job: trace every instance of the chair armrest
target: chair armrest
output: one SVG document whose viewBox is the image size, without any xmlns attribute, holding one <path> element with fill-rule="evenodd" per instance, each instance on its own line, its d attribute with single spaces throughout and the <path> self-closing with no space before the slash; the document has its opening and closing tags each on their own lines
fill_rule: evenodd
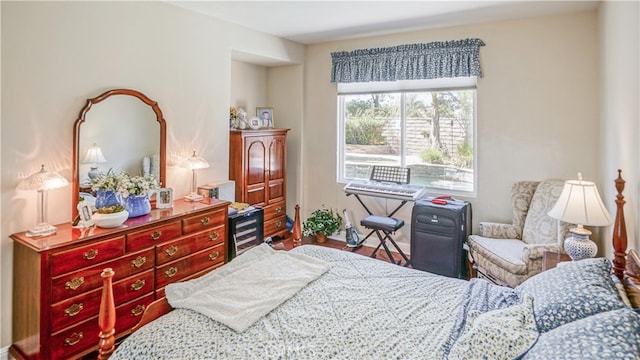
<svg viewBox="0 0 640 360">
<path fill-rule="evenodd" d="M 509 239 L 521 239 L 521 229 L 518 227 L 511 224 L 496 223 L 490 222 L 480 222 L 480 232 L 481 236 L 490 238 Z"/>
<path fill-rule="evenodd" d="M 545 251 L 556 252 L 564 252 L 561 246 L 555 244 L 528 244 L 523 248 L 523 252 L 522 256 L 523 260 L 529 259 L 534 260 L 542 258 Z"/>
</svg>

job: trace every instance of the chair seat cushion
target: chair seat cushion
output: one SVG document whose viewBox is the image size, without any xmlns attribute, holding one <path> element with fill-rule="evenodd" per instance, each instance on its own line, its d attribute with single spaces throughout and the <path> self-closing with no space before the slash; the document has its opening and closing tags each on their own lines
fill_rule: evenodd
<svg viewBox="0 0 640 360">
<path fill-rule="evenodd" d="M 527 268 L 525 263 L 522 258 L 523 250 L 526 244 L 520 240 L 514 239 L 499 239 L 489 238 L 475 235 L 471 235 L 469 240 L 472 250 L 472 256 L 476 261 L 479 255 L 497 266 L 515 274 L 526 274 Z"/>
<path fill-rule="evenodd" d="M 390 232 L 394 232 L 401 228 L 404 224 L 404 220 L 391 217 L 380 216 L 376 215 L 370 215 L 361 220 L 361 225 L 367 228 L 372 229 L 376 229 L 385 231 Z"/>
</svg>

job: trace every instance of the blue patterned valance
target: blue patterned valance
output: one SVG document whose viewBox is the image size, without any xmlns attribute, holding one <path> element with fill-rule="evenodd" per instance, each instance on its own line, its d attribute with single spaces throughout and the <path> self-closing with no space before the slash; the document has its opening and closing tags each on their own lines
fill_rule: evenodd
<svg viewBox="0 0 640 360">
<path fill-rule="evenodd" d="M 481 76 L 481 70 L 479 58 L 479 47 L 485 45 L 481 39 L 463 39 L 451 41 L 401 45 L 393 47 L 383 48 L 362 49 L 351 51 L 335 52 L 331 54 L 333 62 L 331 83 L 340 83 L 409 80 L 459 77 Z"/>
</svg>

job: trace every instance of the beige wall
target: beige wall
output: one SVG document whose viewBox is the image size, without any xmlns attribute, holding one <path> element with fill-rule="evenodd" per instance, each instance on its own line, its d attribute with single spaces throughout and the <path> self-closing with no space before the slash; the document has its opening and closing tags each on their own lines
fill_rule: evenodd
<svg viewBox="0 0 640 360">
<path fill-rule="evenodd" d="M 303 182 L 302 172 L 298 171 L 301 167 L 303 145 L 301 140 L 303 125 L 304 82 L 303 71 L 304 65 L 296 65 L 272 67 L 268 69 L 268 103 L 274 107 L 274 122 L 276 127 L 290 129 L 287 135 L 287 179 L 286 183 L 287 207 L 287 215 L 294 218 L 294 207 L 302 196 L 300 186 Z"/>
<path fill-rule="evenodd" d="M 600 177 L 604 187 L 600 188 L 603 194 L 603 199 L 614 216 L 615 212 L 614 204 L 616 191 L 612 180 L 617 177 L 617 169 L 622 169 L 622 176 L 626 181 L 624 193 L 626 203 L 624 207 L 628 239 L 628 248 L 640 249 L 640 241 L 638 237 L 639 219 L 640 153 L 640 73 L 639 69 L 640 59 L 640 4 L 636 1 L 608 1 L 601 4 L 598 17 L 601 67 L 600 87 L 601 91 L 600 132 L 604 150 L 599 154 L 600 166 Z M 612 232 L 612 227 L 600 228 L 608 245 Z M 613 252 L 611 245 L 604 247 L 604 255 L 611 259 Z"/>
<path fill-rule="evenodd" d="M 336 86 L 330 83 L 331 52 L 403 44 L 478 37 L 487 44 L 480 49 L 483 76 L 477 83 L 477 110 L 478 194 L 476 198 L 469 198 L 473 205 L 474 231 L 479 221 L 511 221 L 510 188 L 513 182 L 526 179 L 537 180 L 548 178 L 573 179 L 580 170 L 586 179 L 598 181 L 600 173 L 597 159 L 600 152 L 599 121 L 599 77 L 597 20 L 596 11 L 570 15 L 545 17 L 448 28 L 307 46 L 305 69 L 305 111 L 303 139 L 304 146 L 302 207 L 304 215 L 323 205 L 340 210 L 348 208 L 357 222 L 366 214 L 353 197 L 346 197 L 342 191 L 343 184 L 336 183 Z M 394 209 L 397 201 L 375 201 L 370 199 L 376 212 Z M 405 225 L 399 239 L 408 245 L 410 226 Z M 409 220 L 411 206 L 406 206 L 399 216 Z"/>
<path fill-rule="evenodd" d="M 11 341 L 12 243 L 8 235 L 32 227 L 36 220 L 36 194 L 14 191 L 20 178 L 37 170 L 42 162 L 70 179 L 73 123 L 87 98 L 94 97 L 111 88 L 132 88 L 141 91 L 159 103 L 167 122 L 168 185 L 174 188 L 178 197 L 188 193 L 189 173 L 176 165 L 177 161 L 194 149 L 211 163 L 211 167 L 199 173 L 199 179 L 219 179 L 228 177 L 228 109 L 230 105 L 231 54 L 234 49 L 279 63 L 302 63 L 304 48 L 300 45 L 193 13 L 163 2 L 3 2 L 1 6 L 2 83 L 1 154 L 0 170 L 2 218 L 0 244 L 0 347 L 7 347 Z M 71 191 L 68 187 L 50 192 L 49 223 L 59 223 L 71 221 Z"/>
<path fill-rule="evenodd" d="M 231 63 L 231 96 L 230 105 L 239 108 L 243 108 L 247 113 L 247 120 L 256 115 L 256 107 L 261 106 L 269 106 L 267 99 L 267 67 L 240 61 L 234 60 Z"/>
</svg>

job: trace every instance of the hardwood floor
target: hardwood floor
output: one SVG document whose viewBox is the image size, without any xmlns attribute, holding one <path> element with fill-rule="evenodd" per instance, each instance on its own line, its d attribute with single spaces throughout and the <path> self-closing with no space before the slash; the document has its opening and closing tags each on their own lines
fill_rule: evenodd
<svg viewBox="0 0 640 360">
<path fill-rule="evenodd" d="M 323 243 L 319 243 L 312 237 L 303 237 L 303 244 L 311 244 L 349 251 L 366 256 L 370 256 L 375 248 L 366 246 L 362 246 L 354 249 L 346 246 L 345 242 L 337 240 L 329 239 Z M 291 236 L 287 239 L 274 241 L 274 249 L 284 249 L 289 250 L 293 248 L 293 242 Z M 388 257 L 385 251 L 381 249 L 376 252 L 376 259 L 388 262 L 391 262 Z M 392 251 L 393 258 L 396 263 L 400 260 L 402 260 L 401 264 L 404 264 L 404 261 L 398 253 Z"/>
</svg>

